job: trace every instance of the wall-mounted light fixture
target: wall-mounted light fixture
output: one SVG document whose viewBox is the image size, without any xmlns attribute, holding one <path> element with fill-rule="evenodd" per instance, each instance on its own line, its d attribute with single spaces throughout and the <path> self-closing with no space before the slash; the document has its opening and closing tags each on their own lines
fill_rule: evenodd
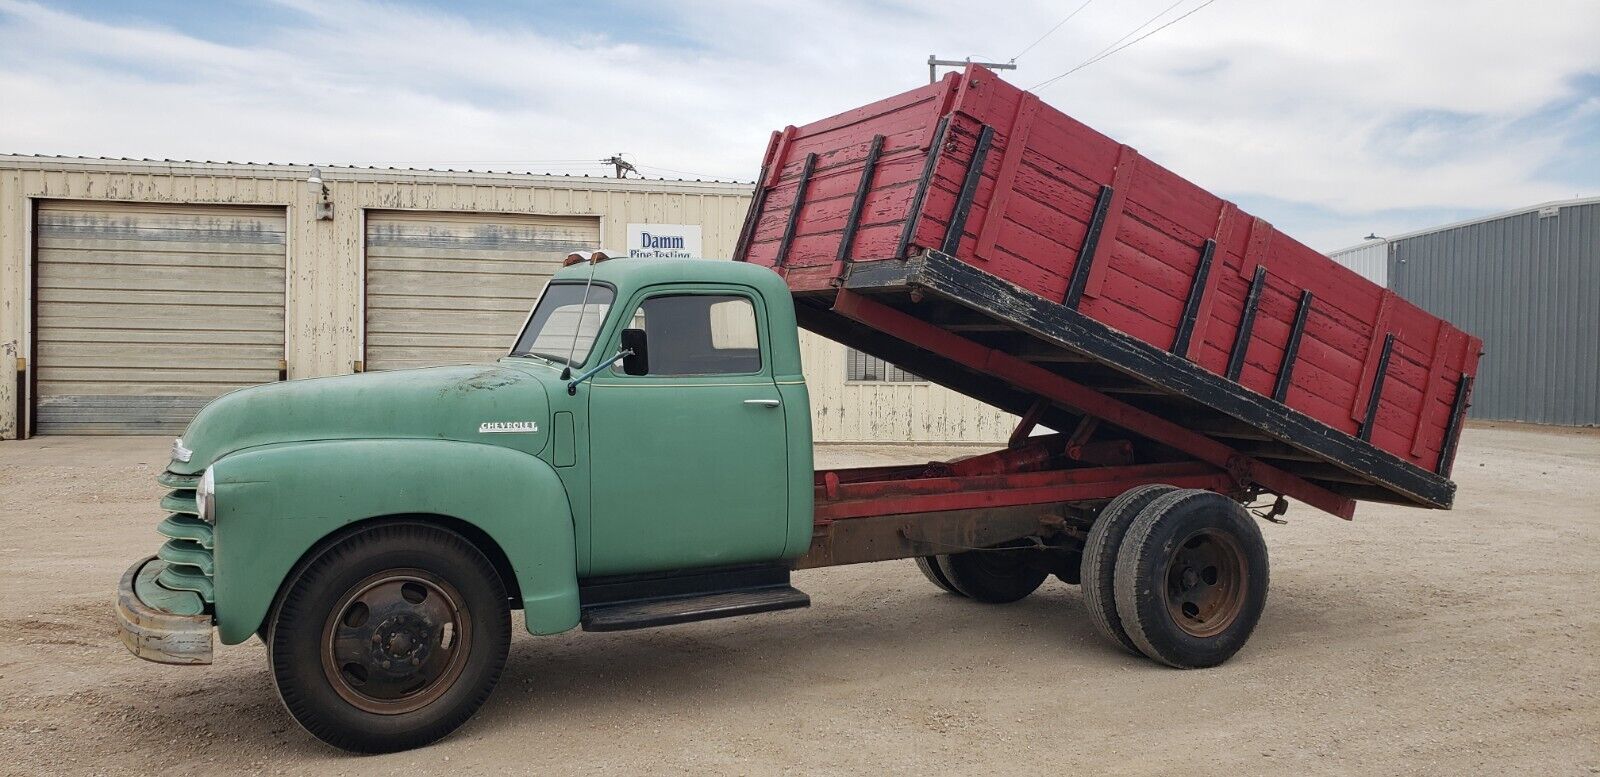
<svg viewBox="0 0 1600 777">
<path fill-rule="evenodd" d="M 330 192 L 328 188 L 324 183 L 319 168 L 313 168 L 306 182 L 308 190 L 316 201 L 315 206 L 316 220 L 332 220 L 334 216 Z"/>
<path fill-rule="evenodd" d="M 1370 232 L 1363 240 L 1370 240 L 1381 241 L 1385 244 L 1386 252 L 1386 258 L 1393 258 L 1396 252 L 1395 245 L 1395 241 L 1383 236 L 1376 235 L 1375 233 Z M 1399 258 L 1397 263 L 1402 264 L 1406 263 L 1406 258 Z"/>
</svg>

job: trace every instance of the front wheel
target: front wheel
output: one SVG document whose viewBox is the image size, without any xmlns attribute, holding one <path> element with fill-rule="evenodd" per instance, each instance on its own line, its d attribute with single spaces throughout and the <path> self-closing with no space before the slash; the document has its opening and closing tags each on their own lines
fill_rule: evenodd
<svg viewBox="0 0 1600 777">
<path fill-rule="evenodd" d="M 1211 667 L 1226 661 L 1244 645 L 1259 620 L 1268 592 L 1268 554 L 1260 529 L 1242 505 L 1227 496 L 1200 490 L 1178 490 L 1160 496 L 1143 508 L 1125 533 L 1115 564 L 1114 595 L 1117 613 L 1128 638 L 1149 658 L 1176 668 Z"/>
<path fill-rule="evenodd" d="M 285 591 L 273 617 L 267 641 L 274 677 L 283 702 L 296 721 L 314 736 L 335 747 L 358 752 L 389 752 L 421 746 L 443 737 L 464 723 L 489 696 L 504 666 L 510 639 L 510 618 L 504 586 L 490 561 L 462 536 L 428 524 L 387 524 L 357 533 L 320 552 L 297 575 Z"/>
</svg>

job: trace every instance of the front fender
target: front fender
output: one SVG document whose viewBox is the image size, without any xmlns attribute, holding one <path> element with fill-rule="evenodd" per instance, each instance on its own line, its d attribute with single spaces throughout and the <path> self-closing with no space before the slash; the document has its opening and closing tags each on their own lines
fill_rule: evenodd
<svg viewBox="0 0 1600 777">
<path fill-rule="evenodd" d="M 435 440 L 342 440 L 277 444 L 239 451 L 216 462 L 215 609 L 220 639 L 225 645 L 243 642 L 261 626 L 283 581 L 300 559 L 322 539 L 352 523 L 383 516 L 413 514 L 445 515 L 476 526 L 498 544 L 512 565 L 522 595 L 528 630 L 536 634 L 559 633 L 579 624 L 579 609 L 573 522 L 567 493 L 550 465 L 532 455 L 491 445 Z"/>
</svg>

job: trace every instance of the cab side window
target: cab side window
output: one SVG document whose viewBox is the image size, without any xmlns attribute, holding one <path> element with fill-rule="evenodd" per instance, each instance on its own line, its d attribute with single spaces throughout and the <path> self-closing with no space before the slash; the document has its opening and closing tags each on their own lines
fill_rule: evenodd
<svg viewBox="0 0 1600 777">
<path fill-rule="evenodd" d="M 654 376 L 679 376 L 744 374 L 760 372 L 762 365 L 757 319 L 753 303 L 749 298 L 738 295 L 686 294 L 651 297 L 641 303 L 628 326 L 645 331 L 648 345 L 648 374 Z"/>
</svg>

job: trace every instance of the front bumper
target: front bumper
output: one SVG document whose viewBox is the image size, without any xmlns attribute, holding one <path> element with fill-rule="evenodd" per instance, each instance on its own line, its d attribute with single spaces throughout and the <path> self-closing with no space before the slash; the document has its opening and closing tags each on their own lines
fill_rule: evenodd
<svg viewBox="0 0 1600 777">
<path fill-rule="evenodd" d="M 212 644 L 213 616 L 207 613 L 176 614 L 148 604 L 140 595 L 140 590 L 155 591 L 157 577 L 167 563 L 151 556 L 131 566 L 120 580 L 117 598 L 117 617 L 120 639 L 135 656 L 158 663 L 189 665 L 212 664 Z"/>
</svg>

